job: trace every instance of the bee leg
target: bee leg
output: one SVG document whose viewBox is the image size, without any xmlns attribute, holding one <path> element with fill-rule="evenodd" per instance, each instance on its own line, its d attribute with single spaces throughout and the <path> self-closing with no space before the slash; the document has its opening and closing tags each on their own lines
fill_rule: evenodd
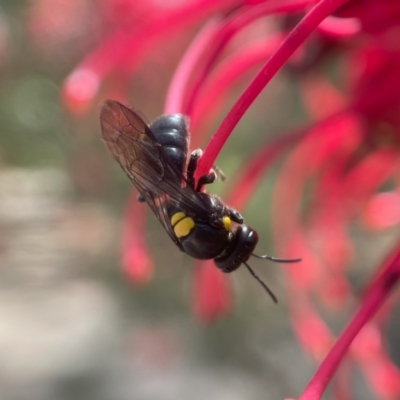
<svg viewBox="0 0 400 400">
<path fill-rule="evenodd" d="M 137 201 L 141 203 L 145 202 L 145 199 L 140 193 L 137 197 Z"/>
<path fill-rule="evenodd" d="M 195 189 L 194 186 L 195 185 L 194 174 L 196 170 L 198 161 L 202 154 L 202 150 L 200 149 L 195 149 L 191 154 L 188 163 L 186 173 L 187 184 L 193 189 Z"/>
<path fill-rule="evenodd" d="M 214 170 L 211 170 L 211 171 L 209 174 L 201 176 L 199 179 L 196 189 L 196 191 L 200 192 L 201 191 L 203 186 L 207 184 L 210 184 L 214 182 L 216 178 L 216 174 Z"/>
<path fill-rule="evenodd" d="M 198 184 L 195 189 L 195 183 L 194 174 L 196 170 L 198 162 L 202 154 L 202 149 L 196 149 L 191 153 L 188 164 L 187 168 L 186 175 L 187 184 L 192 188 L 199 192 L 204 185 L 213 183 L 218 175 L 216 173 L 213 168 L 210 173 L 199 178 Z M 225 177 L 222 173 L 221 176 Z M 217 171 L 220 172 L 220 170 Z"/>
</svg>

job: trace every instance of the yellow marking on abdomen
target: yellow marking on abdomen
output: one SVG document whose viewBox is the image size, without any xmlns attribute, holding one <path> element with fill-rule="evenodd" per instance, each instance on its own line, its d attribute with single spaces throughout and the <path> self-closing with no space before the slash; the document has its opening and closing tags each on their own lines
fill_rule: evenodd
<svg viewBox="0 0 400 400">
<path fill-rule="evenodd" d="M 173 226 L 179 221 L 185 218 L 187 216 L 182 212 L 177 212 L 172 216 L 170 221 L 172 226 Z"/>
<path fill-rule="evenodd" d="M 175 235 L 179 238 L 187 236 L 194 227 L 195 223 L 193 219 L 189 217 L 185 217 L 177 222 L 175 226 L 173 227 Z M 172 217 L 171 220 L 172 222 Z"/>
</svg>

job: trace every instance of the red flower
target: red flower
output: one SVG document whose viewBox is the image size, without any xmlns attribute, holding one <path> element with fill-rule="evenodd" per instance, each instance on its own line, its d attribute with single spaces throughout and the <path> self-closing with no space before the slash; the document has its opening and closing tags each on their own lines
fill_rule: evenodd
<svg viewBox="0 0 400 400">
<path fill-rule="evenodd" d="M 166 38 L 178 33 L 183 37 L 192 32 L 193 26 L 203 24 L 176 69 L 166 96 L 165 113 L 180 112 L 191 117 L 192 143 L 197 145 L 218 111 L 229 99 L 228 94 L 235 82 L 257 65 L 261 68 L 230 109 L 207 145 L 196 172 L 196 179 L 209 172 L 230 134 L 252 103 L 278 71 L 282 70 L 296 82 L 303 108 L 310 118 L 308 124 L 267 142 L 240 167 L 236 186 L 225 199 L 231 206 L 241 209 L 255 190 L 274 160 L 286 154 L 273 190 L 272 207 L 272 229 L 279 254 L 304 258 L 301 264 L 285 267 L 290 315 L 299 342 L 311 356 L 322 363 L 300 399 L 318 399 L 344 356 L 352 360 L 339 373 L 336 394 L 342 398 L 350 397 L 348 385 L 354 366 L 358 365 L 378 398 L 393 399 L 400 397 L 400 372 L 387 355 L 382 344 L 383 327 L 390 314 L 393 301 L 383 304 L 400 278 L 400 245 L 396 245 L 385 263 L 378 265 L 361 301 L 348 279 L 351 263 L 361 251 L 353 236 L 354 229 L 372 229 L 376 231 L 398 224 L 400 217 L 399 158 L 400 130 L 400 3 L 396 0 L 352 0 L 223 1 L 199 0 L 178 5 L 161 13 L 154 7 L 139 24 L 133 26 L 129 22 L 135 15 L 134 7 L 127 12 L 121 10 L 123 24 L 112 27 L 116 17 L 110 18 L 108 34 L 64 82 L 63 98 L 72 111 L 83 112 L 92 104 L 107 77 L 113 75 L 117 85 L 104 96 L 125 99 L 127 83 L 140 65 Z M 228 311 L 231 301 L 225 277 L 207 261 L 195 263 L 193 302 L 196 315 L 207 322 Z M 152 275 L 151 262 L 142 239 L 144 215 L 134 199 L 129 201 L 124 222 L 123 256 L 125 272 L 136 281 L 144 282 Z M 358 304 L 356 313 L 337 340 L 323 317 L 325 312 L 338 313 L 351 304 Z M 275 23 L 270 26 L 254 24 L 267 18 Z M 328 61 L 334 66 L 334 72 L 327 69 Z"/>
</svg>

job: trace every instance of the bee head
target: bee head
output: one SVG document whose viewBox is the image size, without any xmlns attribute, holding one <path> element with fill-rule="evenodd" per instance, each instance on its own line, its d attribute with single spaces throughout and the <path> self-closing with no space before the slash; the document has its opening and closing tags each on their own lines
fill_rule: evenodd
<svg viewBox="0 0 400 400">
<path fill-rule="evenodd" d="M 247 225 L 238 225 L 236 230 L 233 235 L 232 241 L 223 254 L 214 259 L 216 266 L 224 272 L 228 273 L 236 270 L 240 265 L 248 260 L 256 246 L 258 242 L 258 235 L 256 231 Z"/>
<path fill-rule="evenodd" d="M 268 259 L 275 262 L 286 263 L 292 263 L 301 261 L 301 258 L 291 259 L 284 259 L 273 257 L 266 255 L 259 256 L 254 254 L 253 252 L 258 242 L 258 235 L 256 231 L 245 225 L 238 225 L 237 229 L 234 234 L 231 244 L 222 255 L 214 259 L 216 266 L 224 272 L 231 272 L 239 268 L 243 263 L 250 273 L 263 287 L 275 303 L 277 303 L 277 298 L 265 283 L 253 270 L 247 263 L 248 258 L 252 256 L 263 259 Z"/>
</svg>

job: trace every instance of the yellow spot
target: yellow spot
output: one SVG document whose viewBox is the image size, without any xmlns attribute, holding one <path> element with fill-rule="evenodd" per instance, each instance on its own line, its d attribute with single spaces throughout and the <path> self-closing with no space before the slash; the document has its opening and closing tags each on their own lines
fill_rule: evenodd
<svg viewBox="0 0 400 400">
<path fill-rule="evenodd" d="M 224 216 L 222 219 L 223 224 L 225 229 L 228 231 L 230 231 L 231 227 L 231 220 L 228 216 Z"/>
<path fill-rule="evenodd" d="M 171 218 L 171 225 L 173 226 L 179 221 L 186 217 L 186 215 L 182 212 L 178 212 L 174 214 Z"/>
<path fill-rule="evenodd" d="M 195 225 L 195 223 L 193 219 L 189 217 L 187 217 L 178 221 L 174 227 L 174 232 L 175 234 L 178 238 L 183 237 L 188 235 Z M 178 213 L 173 216 L 180 214 Z"/>
</svg>

